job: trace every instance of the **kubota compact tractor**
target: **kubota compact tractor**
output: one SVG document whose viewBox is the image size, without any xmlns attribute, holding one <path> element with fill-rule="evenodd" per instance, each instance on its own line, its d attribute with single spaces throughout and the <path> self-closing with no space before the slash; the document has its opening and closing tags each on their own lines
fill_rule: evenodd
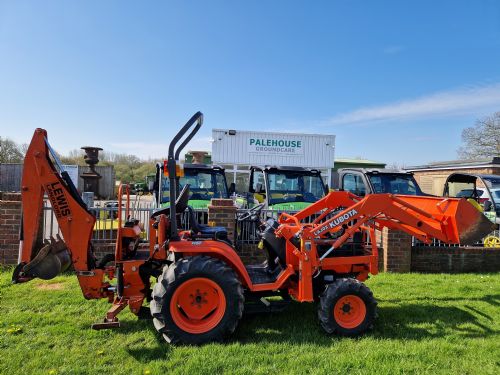
<svg viewBox="0 0 500 375">
<path fill-rule="evenodd" d="M 376 314 L 376 302 L 371 292 L 363 283 L 370 274 L 378 274 L 378 253 L 374 231 L 387 227 L 402 230 L 423 241 L 435 238 L 448 243 L 472 243 L 490 231 L 492 223 L 465 199 L 375 194 L 361 198 L 348 192 L 333 192 L 294 215 L 282 214 L 278 220 L 269 219 L 261 224 L 262 250 L 267 252 L 268 262 L 256 265 L 244 265 L 231 243 L 224 228 L 204 226 L 193 221 L 190 230 L 178 230 L 178 215 L 186 209 L 189 193 L 187 185 L 178 195 L 175 182 L 177 161 L 182 149 L 202 125 L 203 115 L 198 112 L 187 123 L 169 144 L 167 169 L 170 180 L 170 207 L 157 210 L 150 218 L 150 243 L 148 252 L 138 251 L 136 246 L 141 230 L 137 221 L 130 217 L 122 218 L 121 203 L 114 263 L 97 268 L 90 241 L 95 219 L 82 202 L 67 175 L 56 170 L 57 157 L 50 147 L 45 130 L 37 129 L 26 155 L 22 183 L 23 217 L 18 265 L 13 274 L 13 282 L 24 282 L 34 278 L 51 279 L 72 264 L 79 281 L 84 297 L 88 299 L 107 298 L 112 304 L 103 321 L 93 328 L 106 328 L 119 326 L 117 314 L 127 306 L 139 317 L 149 310 L 142 305 L 148 300 L 155 327 L 168 342 L 196 344 L 222 340 L 233 332 L 241 319 L 244 309 L 259 301 L 270 310 L 274 306 L 265 297 L 276 296 L 301 302 L 318 301 L 318 314 L 321 325 L 326 332 L 349 336 L 362 334 L 373 325 Z M 48 195 L 64 239 L 54 240 L 41 248 L 35 245 L 44 193 Z M 259 206 L 255 206 L 247 215 L 258 215 Z M 188 134 L 177 149 L 177 143 Z M 304 219 L 313 217 L 307 225 Z"/>
</svg>

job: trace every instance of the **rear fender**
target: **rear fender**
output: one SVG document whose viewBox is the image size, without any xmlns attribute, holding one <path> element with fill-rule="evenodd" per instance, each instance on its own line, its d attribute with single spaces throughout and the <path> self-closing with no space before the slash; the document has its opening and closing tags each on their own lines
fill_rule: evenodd
<svg viewBox="0 0 500 375">
<path fill-rule="evenodd" d="M 169 251 L 187 256 L 204 255 L 210 256 L 222 260 L 226 263 L 237 273 L 246 288 L 252 289 L 252 283 L 248 273 L 244 265 L 239 256 L 233 248 L 224 242 L 209 240 L 204 241 L 180 241 L 170 242 Z"/>
</svg>

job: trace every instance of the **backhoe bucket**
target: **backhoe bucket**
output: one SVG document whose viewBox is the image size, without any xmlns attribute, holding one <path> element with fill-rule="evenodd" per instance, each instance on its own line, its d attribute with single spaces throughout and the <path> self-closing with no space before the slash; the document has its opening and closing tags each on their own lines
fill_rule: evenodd
<svg viewBox="0 0 500 375">
<path fill-rule="evenodd" d="M 456 225 L 460 243 L 464 245 L 474 245 L 480 241 L 495 229 L 495 225 L 480 211 L 472 204 L 465 200 L 461 200 L 458 205 L 456 215 Z"/>
<path fill-rule="evenodd" d="M 58 239 L 51 238 L 50 242 L 46 241 L 44 246 L 30 262 L 23 267 L 21 271 L 24 277 L 35 278 L 35 277 L 46 280 L 52 279 L 69 268 L 71 264 L 71 256 L 64 241 L 58 236 Z"/>
</svg>

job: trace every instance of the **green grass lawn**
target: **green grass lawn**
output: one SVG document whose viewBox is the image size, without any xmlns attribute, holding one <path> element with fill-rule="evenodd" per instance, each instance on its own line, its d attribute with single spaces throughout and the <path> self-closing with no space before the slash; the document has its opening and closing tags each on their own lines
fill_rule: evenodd
<svg viewBox="0 0 500 375">
<path fill-rule="evenodd" d="M 328 374 L 341 373 L 415 373 L 500 374 L 500 274 L 460 275 L 382 274 L 367 281 L 379 302 L 379 316 L 374 330 L 362 338 L 350 339 L 328 336 L 319 328 L 315 305 L 294 303 L 283 313 L 271 315 L 245 316 L 232 340 L 224 344 L 212 344 L 199 347 L 171 347 L 159 338 L 150 321 L 139 321 L 128 311 L 121 314 L 122 329 L 95 331 L 90 329 L 91 323 L 101 319 L 109 305 L 104 301 L 87 301 L 83 299 L 75 276 L 62 276 L 48 282 L 36 280 L 20 285 L 10 285 L 10 272 L 0 272 L 0 374 L 198 374 L 239 373 L 243 374 L 320 373 Z"/>
</svg>

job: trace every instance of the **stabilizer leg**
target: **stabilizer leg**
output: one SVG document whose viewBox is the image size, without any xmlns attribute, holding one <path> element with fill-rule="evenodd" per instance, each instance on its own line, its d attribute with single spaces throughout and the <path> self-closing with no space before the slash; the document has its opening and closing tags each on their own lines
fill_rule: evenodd
<svg viewBox="0 0 500 375">
<path fill-rule="evenodd" d="M 103 322 L 99 323 L 95 323 L 91 325 L 91 328 L 95 330 L 118 328 L 121 326 L 117 316 L 128 304 L 127 301 L 120 299 L 114 302 L 112 307 L 107 312 Z"/>
</svg>

